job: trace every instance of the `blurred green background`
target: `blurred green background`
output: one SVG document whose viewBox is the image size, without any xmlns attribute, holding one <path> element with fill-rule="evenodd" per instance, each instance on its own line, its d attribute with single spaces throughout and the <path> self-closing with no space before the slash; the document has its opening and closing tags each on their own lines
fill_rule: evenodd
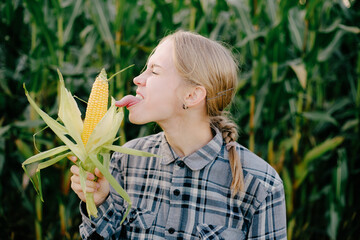
<svg viewBox="0 0 360 240">
<path fill-rule="evenodd" d="M 136 65 L 111 81 L 111 95 L 118 99 L 135 90 L 132 80 L 142 69 L 150 52 L 157 44 L 160 38 L 177 29 L 191 30 L 213 39 L 230 44 L 240 63 L 239 85 L 235 99 L 230 110 L 241 130 L 239 142 L 266 160 L 278 171 L 284 182 L 286 194 L 288 230 L 288 239 L 358 239 L 360 234 L 360 196 L 358 192 L 360 183 L 360 2 L 355 0 L 202 0 L 134 0 L 2 0 L 0 5 L 0 239 L 79 239 L 78 226 L 81 220 L 78 209 L 78 198 L 69 188 L 69 161 L 65 160 L 54 166 L 42 171 L 42 177 L 45 203 L 41 202 L 22 170 L 21 163 L 27 158 L 38 152 L 60 145 L 59 139 L 48 129 L 43 130 L 44 123 L 29 105 L 24 94 L 23 82 L 41 107 L 56 118 L 58 104 L 57 93 L 58 76 L 55 69 L 60 69 L 64 76 L 67 88 L 80 99 L 87 100 L 93 80 L 103 66 L 110 75 L 131 64 Z M 131 139 L 160 131 L 156 125 L 134 126 L 125 119 L 119 144 Z M 83 112 L 87 105 L 79 100 L 79 105 Z"/>
</svg>

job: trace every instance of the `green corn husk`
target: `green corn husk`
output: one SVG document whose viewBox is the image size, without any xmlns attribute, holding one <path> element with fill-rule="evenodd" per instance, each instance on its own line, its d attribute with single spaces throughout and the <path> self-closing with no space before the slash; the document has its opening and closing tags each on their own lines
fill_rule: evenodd
<svg viewBox="0 0 360 240">
<path fill-rule="evenodd" d="M 40 170 L 50 166 L 65 158 L 69 155 L 74 155 L 78 158 L 77 165 L 80 170 L 80 180 L 82 189 L 86 197 L 87 210 L 89 217 L 97 217 L 97 209 L 93 197 L 93 193 L 87 193 L 85 184 L 86 180 L 86 172 L 94 173 L 94 169 L 98 168 L 111 185 L 117 192 L 128 204 L 128 208 L 122 219 L 122 223 L 128 214 L 132 204 L 128 195 L 108 170 L 110 159 L 110 150 L 128 154 L 142 156 L 157 156 L 150 153 L 113 145 L 111 144 L 117 139 L 116 135 L 123 119 L 123 111 L 115 106 L 115 101 L 112 97 L 112 103 L 105 115 L 100 121 L 91 134 L 85 148 L 81 136 L 83 129 L 83 122 L 81 118 L 81 113 L 73 96 L 65 87 L 62 75 L 58 69 L 60 83 L 59 91 L 60 99 L 58 117 L 62 121 L 63 125 L 52 118 L 38 107 L 34 100 L 30 96 L 24 85 L 25 93 L 30 104 L 57 136 L 62 140 L 65 145 L 54 148 L 44 152 L 41 152 L 29 158 L 23 162 L 22 167 L 27 175 L 29 175 L 26 166 L 33 163 L 42 161 L 37 167 L 35 180 L 29 176 L 41 200 L 43 201 L 40 174 Z"/>
</svg>

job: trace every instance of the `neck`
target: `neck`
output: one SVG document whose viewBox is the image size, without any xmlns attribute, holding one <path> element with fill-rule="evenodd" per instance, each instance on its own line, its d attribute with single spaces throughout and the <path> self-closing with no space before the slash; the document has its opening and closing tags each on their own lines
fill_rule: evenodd
<svg viewBox="0 0 360 240">
<path fill-rule="evenodd" d="M 187 156 L 201 148 L 211 141 L 213 137 L 208 117 L 200 118 L 193 117 L 193 118 L 180 119 L 165 123 L 159 123 L 165 134 L 167 140 L 170 145 L 177 155 L 181 157 Z"/>
</svg>

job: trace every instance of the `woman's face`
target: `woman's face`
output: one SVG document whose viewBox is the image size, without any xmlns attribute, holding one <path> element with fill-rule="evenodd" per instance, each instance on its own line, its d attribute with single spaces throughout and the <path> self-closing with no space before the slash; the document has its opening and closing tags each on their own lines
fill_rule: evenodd
<svg viewBox="0 0 360 240">
<path fill-rule="evenodd" d="M 158 45 L 153 55 L 149 59 L 147 65 L 146 70 L 134 79 L 133 82 L 137 85 L 136 96 L 142 100 L 129 107 L 129 119 L 132 123 L 139 124 L 144 124 L 150 122 L 157 122 L 160 126 L 170 119 L 179 115 L 182 109 L 184 90 L 184 81 L 178 73 L 174 65 L 173 58 L 173 42 L 169 39 Z"/>
</svg>

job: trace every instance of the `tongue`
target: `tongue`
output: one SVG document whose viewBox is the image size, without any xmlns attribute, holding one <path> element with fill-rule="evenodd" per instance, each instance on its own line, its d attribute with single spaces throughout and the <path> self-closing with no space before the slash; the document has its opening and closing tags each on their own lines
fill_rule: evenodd
<svg viewBox="0 0 360 240">
<path fill-rule="evenodd" d="M 127 108 L 132 106 L 136 104 L 141 101 L 140 99 L 135 97 L 136 96 L 128 95 L 124 97 L 120 100 L 115 102 L 115 105 L 118 107 L 125 107 L 123 106 L 127 107 Z"/>
</svg>

